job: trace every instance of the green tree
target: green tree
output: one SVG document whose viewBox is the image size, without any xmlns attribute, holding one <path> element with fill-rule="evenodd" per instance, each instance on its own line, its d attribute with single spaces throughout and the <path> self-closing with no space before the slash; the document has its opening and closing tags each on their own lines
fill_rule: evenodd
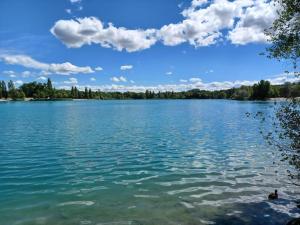
<svg viewBox="0 0 300 225">
<path fill-rule="evenodd" d="M 9 97 L 13 99 L 17 98 L 16 97 L 16 89 L 13 81 L 11 79 L 8 83 L 8 97 Z"/>
<path fill-rule="evenodd" d="M 8 83 L 8 96 L 14 100 L 23 99 L 25 98 L 25 96 L 24 92 L 20 89 L 16 89 L 16 88 L 13 81 L 11 79 Z"/>
<path fill-rule="evenodd" d="M 270 82 L 268 81 L 261 80 L 258 84 L 254 84 L 253 86 L 253 90 L 252 97 L 250 98 L 257 100 L 264 100 L 268 98 L 269 98 L 270 94 L 271 86 Z"/>
<path fill-rule="evenodd" d="M 8 93 L 7 88 L 5 81 L 0 82 L 2 83 L 1 87 L 2 85 L 2 96 L 3 98 L 7 98 L 8 97 Z"/>
<path fill-rule="evenodd" d="M 47 80 L 47 89 L 49 90 L 53 90 L 52 82 L 51 81 L 49 77 Z"/>
<path fill-rule="evenodd" d="M 0 99 L 3 98 L 3 92 L 2 81 L 0 81 Z"/>
<path fill-rule="evenodd" d="M 232 99 L 241 100 L 246 100 L 250 98 L 252 94 L 251 91 L 252 93 L 252 88 L 250 87 L 244 86 L 239 87 L 241 88 L 235 89 L 235 90 L 232 96 Z"/>
<path fill-rule="evenodd" d="M 91 89 L 89 89 L 88 98 L 91 99 L 93 98 L 93 93 Z"/>
<path fill-rule="evenodd" d="M 284 59 L 291 60 L 292 63 L 295 70 L 297 69 L 297 65 L 299 61 L 300 53 L 300 0 L 275 0 L 278 5 L 280 6 L 280 10 L 278 10 L 278 17 L 273 23 L 272 27 L 265 32 L 270 38 L 272 45 L 268 49 L 269 57 L 279 59 L 279 60 Z M 299 72 L 295 71 L 295 73 L 299 75 Z"/>
<path fill-rule="evenodd" d="M 90 98 L 89 97 L 88 92 L 88 88 L 86 87 L 85 86 L 84 97 L 86 99 Z"/>
<path fill-rule="evenodd" d="M 275 58 L 281 60 L 283 59 L 292 62 L 295 75 L 297 76 L 300 74 L 297 71 L 300 54 L 300 0 L 276 0 L 276 3 L 280 6 L 280 10 L 278 10 L 278 18 L 274 21 L 272 27 L 265 32 L 270 38 L 272 45 L 267 49 L 269 54 L 267 55 L 271 58 Z M 300 178 L 300 143 L 299 145 L 300 137 L 300 101 L 292 98 L 281 104 L 276 109 L 276 114 L 271 124 L 273 128 L 270 132 L 267 133 L 266 138 L 269 144 L 276 147 L 282 154 L 282 160 L 285 160 L 289 162 L 291 166 L 291 173 L 291 177 L 295 177 Z M 290 95 L 290 89 L 288 88 L 285 93 L 286 95 Z"/>
<path fill-rule="evenodd" d="M 54 96 L 54 90 L 52 84 L 52 80 L 51 82 L 50 77 L 49 79 L 48 77 L 46 86 L 48 95 L 49 98 L 53 98 Z"/>
</svg>

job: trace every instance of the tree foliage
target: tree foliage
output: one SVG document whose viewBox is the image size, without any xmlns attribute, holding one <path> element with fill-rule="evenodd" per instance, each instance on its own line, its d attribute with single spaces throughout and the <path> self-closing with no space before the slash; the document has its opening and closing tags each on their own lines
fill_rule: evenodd
<svg viewBox="0 0 300 225">
<path fill-rule="evenodd" d="M 300 101 L 296 99 L 294 95 L 298 95 L 299 90 L 291 88 L 289 82 L 281 88 L 284 97 L 288 98 L 285 102 L 281 102 L 278 108 L 275 108 L 275 115 L 272 119 L 272 130 L 265 135 L 266 141 L 278 149 L 281 154 L 281 160 L 289 162 L 291 168 L 288 172 L 292 178 L 300 178 Z M 295 76 L 299 76 L 298 65 L 300 54 L 300 0 L 275 0 L 275 3 L 278 7 L 278 18 L 274 21 L 272 26 L 266 33 L 270 38 L 272 45 L 268 49 L 269 57 L 281 60 L 284 59 L 292 62 Z"/>
<path fill-rule="evenodd" d="M 275 114 L 268 116 L 261 112 L 256 113 L 255 117 L 260 119 L 262 125 L 260 128 L 260 132 L 263 136 L 269 145 L 276 148 L 280 152 L 280 157 L 278 157 L 278 161 L 273 163 L 278 163 L 282 162 L 287 161 L 291 167 L 287 171 L 290 177 L 300 179 L 300 108 L 299 99 L 289 99 L 289 100 L 276 103 L 274 109 Z"/>
<path fill-rule="evenodd" d="M 250 98 L 255 99 L 264 100 L 270 97 L 271 85 L 269 81 L 267 81 L 261 80 L 258 84 L 254 84 L 253 86 L 253 90 L 252 97 Z"/>
<path fill-rule="evenodd" d="M 296 75 L 299 75 L 299 70 L 297 73 L 297 64 L 299 63 L 300 51 L 300 0 L 275 0 L 275 3 L 278 7 L 278 17 L 273 23 L 272 27 L 266 31 L 267 34 L 270 38 L 272 45 L 268 49 L 269 57 L 279 59 L 287 59 L 292 61 L 293 65 Z"/>
<path fill-rule="evenodd" d="M 19 88 L 15 88 L 13 81 L 9 81 L 7 86 L 4 81 L 0 82 L 0 98 L 6 98 L 8 97 L 14 99 L 31 98 L 37 100 L 69 99 L 99 99 L 103 100 L 108 99 L 223 99 L 246 100 L 265 100 L 269 98 L 284 97 L 291 96 L 296 97 L 300 97 L 300 83 L 288 83 L 281 85 L 272 85 L 267 81 L 263 80 L 253 86 L 242 86 L 238 88 L 233 88 L 225 90 L 218 90 L 212 91 L 195 89 L 179 92 L 170 91 L 160 92 L 156 92 L 148 90 L 144 92 L 104 92 L 99 90 L 93 91 L 89 88 L 84 88 L 84 90 L 80 90 L 75 86 L 68 90 L 54 88 L 50 79 L 48 79 L 46 83 L 32 82 L 22 84 Z"/>
</svg>

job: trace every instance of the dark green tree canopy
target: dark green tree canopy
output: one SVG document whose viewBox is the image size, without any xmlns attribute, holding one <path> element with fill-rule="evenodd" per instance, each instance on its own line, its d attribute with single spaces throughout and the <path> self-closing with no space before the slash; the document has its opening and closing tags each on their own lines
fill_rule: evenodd
<svg viewBox="0 0 300 225">
<path fill-rule="evenodd" d="M 254 84 L 253 89 L 252 99 L 263 100 L 268 99 L 270 95 L 271 85 L 269 81 L 267 81 L 261 80 L 258 84 Z"/>
</svg>

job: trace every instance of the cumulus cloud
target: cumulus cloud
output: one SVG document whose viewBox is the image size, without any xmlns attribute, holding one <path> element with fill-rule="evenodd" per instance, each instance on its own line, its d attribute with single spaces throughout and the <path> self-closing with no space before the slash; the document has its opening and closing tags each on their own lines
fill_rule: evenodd
<svg viewBox="0 0 300 225">
<path fill-rule="evenodd" d="M 73 10 L 69 9 L 64 10 L 69 14 L 73 13 L 72 12 L 72 11 Z"/>
<path fill-rule="evenodd" d="M 126 78 L 122 76 L 118 77 L 115 76 L 110 78 L 112 80 L 110 81 L 117 82 L 127 82 L 127 79 Z"/>
<path fill-rule="evenodd" d="M 192 0 L 192 2 L 191 6 L 194 8 L 201 6 L 204 4 L 208 3 L 208 0 Z"/>
<path fill-rule="evenodd" d="M 0 61 L 2 61 L 7 64 L 15 65 L 19 65 L 28 68 L 36 69 L 44 71 L 49 73 L 65 75 L 75 74 L 82 73 L 93 73 L 94 71 L 89 66 L 83 67 L 76 66 L 68 62 L 58 64 L 56 63 L 46 63 L 40 62 L 26 55 L 0 55 Z"/>
<path fill-rule="evenodd" d="M 26 78 L 37 75 L 43 75 L 41 74 L 34 73 L 30 71 L 28 71 L 18 72 L 10 70 L 9 71 L 5 71 L 1 72 L 5 75 L 8 75 L 9 77 L 14 78 L 19 76 L 25 78 Z"/>
<path fill-rule="evenodd" d="M 96 78 L 92 77 L 91 76 L 90 81 L 95 82 L 96 80 Z"/>
<path fill-rule="evenodd" d="M 122 70 L 129 70 L 133 68 L 133 65 L 123 65 L 119 68 Z"/>
<path fill-rule="evenodd" d="M 62 83 L 70 85 L 74 85 L 78 84 L 78 80 L 75 78 L 70 78 Z"/>
<path fill-rule="evenodd" d="M 74 20 L 58 20 L 50 30 L 52 34 L 63 42 L 67 47 L 74 48 L 78 48 L 86 44 L 98 44 L 106 48 L 112 48 L 121 51 L 124 49 L 129 52 L 132 52 L 146 49 L 150 47 L 156 43 L 155 32 L 157 32 L 153 29 L 141 30 L 130 30 L 123 27 L 115 27 L 111 22 L 106 27 L 101 21 L 94 17 L 87 17 L 83 18 L 78 18 Z"/>
<path fill-rule="evenodd" d="M 111 77 L 110 80 L 114 82 L 119 82 L 120 81 L 118 77 Z"/>
<path fill-rule="evenodd" d="M 121 82 L 127 82 L 127 79 L 125 77 L 121 76 L 119 78 Z"/>
<path fill-rule="evenodd" d="M 185 91 L 193 89 L 210 90 L 222 90 L 239 87 L 243 85 L 248 85 L 246 86 L 252 85 L 258 82 L 258 80 L 243 80 L 215 82 L 210 82 L 206 83 L 201 81 L 195 82 L 188 82 L 188 80 L 184 80 L 187 82 L 176 84 L 160 84 L 151 86 L 135 85 L 124 85 L 120 84 L 104 85 L 98 85 L 100 86 L 92 85 L 88 85 L 87 87 L 93 90 L 110 91 L 117 91 L 124 92 L 128 91 L 137 92 L 145 92 L 146 90 L 150 90 L 155 92 L 172 91 L 177 92 L 181 91 Z M 282 84 L 286 82 L 300 82 L 300 78 L 295 78 L 297 77 L 290 75 L 282 74 L 275 77 L 266 80 L 270 81 L 273 84 Z M 78 86 L 79 89 L 84 90 L 85 86 Z"/>
<path fill-rule="evenodd" d="M 47 79 L 47 77 L 43 76 L 41 76 L 37 78 L 37 80 L 44 81 L 48 80 Z"/>
<path fill-rule="evenodd" d="M 170 71 L 165 73 L 167 74 L 165 75 L 170 75 L 174 74 Z"/>
<path fill-rule="evenodd" d="M 23 78 L 27 78 L 31 76 L 33 74 L 29 71 L 23 71 L 21 75 Z"/>
<path fill-rule="evenodd" d="M 202 79 L 200 78 L 190 78 L 189 81 L 193 83 L 200 82 L 202 82 Z"/>
<path fill-rule="evenodd" d="M 68 47 L 73 48 L 78 48 L 84 45 L 98 44 L 103 47 L 110 48 L 120 51 L 125 50 L 129 52 L 133 52 L 148 49 L 156 43 L 161 41 L 164 45 L 173 46 L 186 42 L 196 47 L 207 46 L 212 45 L 226 38 L 235 44 L 244 44 L 252 42 L 265 42 L 267 38 L 264 33 L 264 29 L 269 27 L 272 23 L 276 15 L 276 8 L 273 1 L 267 0 L 216 0 L 212 1 L 204 0 L 192 0 L 191 5 L 182 12 L 183 19 L 177 23 L 167 24 L 158 29 L 128 29 L 124 27 L 115 27 L 111 22 L 106 26 L 102 21 L 94 17 L 89 17 L 66 20 L 58 20 L 51 29 L 51 33 L 60 40 Z"/>
<path fill-rule="evenodd" d="M 23 81 L 21 80 L 16 80 L 18 81 L 14 81 L 14 84 L 18 86 L 19 86 L 23 84 Z"/>
<path fill-rule="evenodd" d="M 70 0 L 70 3 L 76 7 L 78 11 L 84 10 L 83 9 L 83 8 L 81 4 L 82 2 L 82 0 Z M 72 12 L 72 10 L 70 9 L 66 9 L 66 12 L 69 14 L 73 13 Z"/>
<path fill-rule="evenodd" d="M 102 71 L 103 69 L 104 68 L 97 66 L 99 67 L 94 68 L 95 71 Z"/>
<path fill-rule="evenodd" d="M 71 3 L 80 3 L 82 1 L 80 0 L 70 0 Z"/>
<path fill-rule="evenodd" d="M 270 26 L 277 16 L 276 11 L 276 5 L 272 2 L 266 2 L 261 0 L 257 0 L 252 6 L 247 8 L 241 16 L 239 21 L 234 29 L 230 31 L 228 37 L 231 42 L 235 44 L 240 44 L 242 45 L 255 42 L 267 42 L 268 38 L 264 33 L 264 30 L 270 27 Z"/>
<path fill-rule="evenodd" d="M 300 77 L 296 77 L 293 73 L 284 73 L 286 74 L 282 74 L 272 77 L 274 78 L 267 79 L 267 80 L 272 83 L 271 84 L 276 85 L 285 84 L 283 83 L 289 82 L 293 83 L 296 82 L 300 82 Z"/>
<path fill-rule="evenodd" d="M 9 70 L 10 71 L 5 71 L 1 72 L 5 75 L 7 75 L 11 78 L 13 78 L 17 77 L 17 73 L 15 71 Z"/>
<path fill-rule="evenodd" d="M 7 70 L 9 71 L 3 71 L 2 73 L 7 75 L 14 74 L 15 74 L 15 72 L 11 70 Z"/>
</svg>

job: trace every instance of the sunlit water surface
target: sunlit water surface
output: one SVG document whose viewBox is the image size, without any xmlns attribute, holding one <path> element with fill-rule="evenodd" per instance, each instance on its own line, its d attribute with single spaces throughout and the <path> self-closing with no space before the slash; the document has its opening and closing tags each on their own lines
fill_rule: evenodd
<svg viewBox="0 0 300 225">
<path fill-rule="evenodd" d="M 293 200 L 299 197 L 299 191 L 286 176 L 284 168 L 276 169 L 273 163 L 272 149 L 266 145 L 260 134 L 258 121 L 245 116 L 246 112 L 254 113 L 258 111 L 269 112 L 272 104 L 268 103 L 213 100 L 200 100 L 138 101 L 77 101 L 55 102 L 21 102 L 0 104 L 0 225 L 24 225 L 47 224 L 52 225 L 121 224 L 154 224 L 158 225 L 179 224 L 284 224 L 291 218 L 299 215 Z M 280 200 L 273 202 L 267 201 L 266 196 L 276 188 L 280 191 Z"/>
</svg>

